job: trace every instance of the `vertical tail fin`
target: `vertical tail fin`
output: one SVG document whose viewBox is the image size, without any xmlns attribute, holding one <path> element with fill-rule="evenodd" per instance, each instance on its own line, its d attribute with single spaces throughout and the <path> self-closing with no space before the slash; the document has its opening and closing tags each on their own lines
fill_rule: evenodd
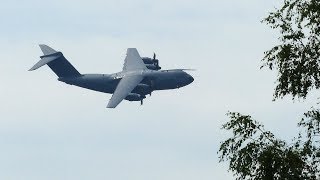
<svg viewBox="0 0 320 180">
<path fill-rule="evenodd" d="M 56 51 L 50 47 L 46 45 L 42 44 L 39 45 L 39 46 L 42 51 L 44 55 L 48 55 L 53 54 L 58 52 Z"/>
<path fill-rule="evenodd" d="M 42 59 L 29 70 L 31 71 L 36 70 L 42 66 L 47 64 L 54 72 L 58 77 L 74 77 L 82 75 L 72 66 L 72 65 L 63 55 L 62 53 L 57 51 L 46 45 L 40 44 L 42 45 L 39 45 L 44 55 L 39 57 Z"/>
</svg>

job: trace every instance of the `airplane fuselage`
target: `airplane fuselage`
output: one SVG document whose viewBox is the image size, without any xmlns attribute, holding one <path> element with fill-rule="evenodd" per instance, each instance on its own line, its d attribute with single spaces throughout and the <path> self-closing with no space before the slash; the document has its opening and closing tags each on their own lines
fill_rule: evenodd
<svg viewBox="0 0 320 180">
<path fill-rule="evenodd" d="M 88 89 L 105 93 L 113 94 L 119 82 L 123 77 L 127 76 L 131 76 L 137 74 L 141 74 L 145 77 L 132 92 L 145 95 L 147 94 L 151 94 L 152 91 L 159 90 L 176 89 L 187 85 L 193 82 L 193 77 L 185 72 L 180 70 L 162 70 L 158 71 L 152 70 L 140 70 L 136 71 L 132 71 L 124 72 L 124 71 L 112 74 L 83 74 L 77 77 L 67 78 L 58 78 L 58 80 L 66 83 L 72 85 Z"/>
</svg>

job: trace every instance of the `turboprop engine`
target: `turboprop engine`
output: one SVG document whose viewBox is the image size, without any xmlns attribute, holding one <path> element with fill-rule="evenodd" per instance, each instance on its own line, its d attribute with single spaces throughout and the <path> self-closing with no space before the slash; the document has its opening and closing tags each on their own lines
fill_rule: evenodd
<svg viewBox="0 0 320 180">
<path fill-rule="evenodd" d="M 156 59 L 156 55 L 154 52 L 153 58 L 146 57 L 142 57 L 142 59 L 147 68 L 151 70 L 160 70 L 161 68 L 159 65 L 159 61 L 160 60 Z"/>
<path fill-rule="evenodd" d="M 140 101 L 144 99 L 146 97 L 139 94 L 133 93 L 129 93 L 127 97 L 125 99 L 129 101 Z"/>
<path fill-rule="evenodd" d="M 134 93 L 129 93 L 127 97 L 125 99 L 129 101 L 141 101 L 141 106 L 143 104 L 143 100 L 145 97 L 146 96 Z"/>
</svg>

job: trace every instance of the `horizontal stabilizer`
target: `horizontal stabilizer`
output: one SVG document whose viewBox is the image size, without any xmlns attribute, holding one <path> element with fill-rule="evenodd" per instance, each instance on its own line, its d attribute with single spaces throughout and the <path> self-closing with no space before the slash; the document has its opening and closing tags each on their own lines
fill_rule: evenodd
<svg viewBox="0 0 320 180">
<path fill-rule="evenodd" d="M 56 54 L 52 54 L 47 56 L 41 56 L 41 60 L 32 67 L 29 71 L 32 71 L 37 69 L 59 58 L 62 56 L 62 53 L 54 53 Z"/>
</svg>

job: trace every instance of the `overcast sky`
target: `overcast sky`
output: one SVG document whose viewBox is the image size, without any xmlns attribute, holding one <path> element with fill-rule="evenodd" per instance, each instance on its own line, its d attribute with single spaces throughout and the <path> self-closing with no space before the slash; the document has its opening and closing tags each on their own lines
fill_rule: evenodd
<svg viewBox="0 0 320 180">
<path fill-rule="evenodd" d="M 0 84 L 0 179 L 13 180 L 99 180 L 103 179 L 122 180 L 190 180 L 233 179 L 232 174 L 227 172 L 227 165 L 219 163 L 217 152 L 220 142 L 228 137 L 228 133 L 219 129 L 228 119 L 225 114 L 229 111 L 236 111 L 246 114 L 250 114 L 283 139 L 290 139 L 296 132 L 296 125 L 303 112 L 312 106 L 315 100 L 299 101 L 292 102 L 290 97 L 272 103 L 272 96 L 275 85 L 276 74 L 267 70 L 259 70 L 263 53 L 277 43 L 277 32 L 270 29 L 259 21 L 280 2 L 276 0 L 166 0 L 156 1 L 138 0 L 134 1 L 124 0 L 92 0 L 88 1 L 68 0 L 45 1 L 41 0 L 20 1 L 16 0 L 0 0 Z M 139 102 L 123 102 L 115 109 L 105 109 L 111 95 L 92 91 L 68 85 L 58 81 L 56 76 L 47 66 L 31 73 L 26 71 L 37 62 L 42 54 L 38 46 L 42 42 L 64 53 L 65 57 L 82 73 L 109 73 L 121 71 L 127 47 L 136 47 L 141 56 L 151 56 L 155 51 L 163 69 L 178 68 L 194 68 L 198 71 L 191 72 L 195 79 L 194 83 L 178 90 L 154 92 L 151 98 L 146 99 L 141 107 Z"/>
</svg>

